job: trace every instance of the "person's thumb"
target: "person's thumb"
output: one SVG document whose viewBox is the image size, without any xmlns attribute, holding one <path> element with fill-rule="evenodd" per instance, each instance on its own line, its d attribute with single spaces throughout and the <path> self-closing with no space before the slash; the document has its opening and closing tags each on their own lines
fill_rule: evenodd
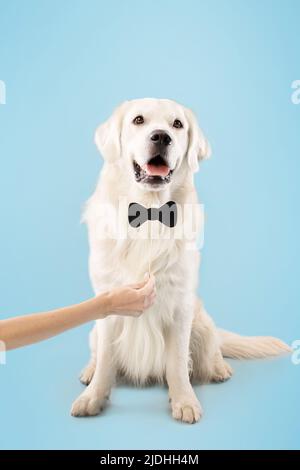
<svg viewBox="0 0 300 470">
<path fill-rule="evenodd" d="M 155 279 L 153 275 L 150 275 L 146 281 L 143 287 L 141 287 L 140 292 L 141 293 L 145 295 L 149 295 L 153 290 L 155 285 Z"/>
</svg>

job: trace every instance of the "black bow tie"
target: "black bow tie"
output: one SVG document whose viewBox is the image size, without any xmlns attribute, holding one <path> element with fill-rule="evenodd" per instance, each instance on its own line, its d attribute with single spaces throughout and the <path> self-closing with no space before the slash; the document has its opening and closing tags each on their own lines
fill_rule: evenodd
<svg viewBox="0 0 300 470">
<path fill-rule="evenodd" d="M 130 203 L 128 209 L 128 220 L 130 225 L 135 228 L 139 227 L 148 220 L 157 220 L 169 227 L 174 227 L 177 222 L 177 207 L 175 202 L 170 201 L 165 204 L 159 208 L 147 208 L 137 203 Z"/>
</svg>

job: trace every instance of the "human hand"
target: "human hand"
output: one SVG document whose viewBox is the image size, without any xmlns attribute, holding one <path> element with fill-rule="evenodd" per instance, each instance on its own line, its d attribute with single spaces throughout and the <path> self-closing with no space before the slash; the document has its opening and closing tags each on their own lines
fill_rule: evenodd
<svg viewBox="0 0 300 470">
<path fill-rule="evenodd" d="M 150 307 L 154 302 L 156 294 L 155 279 L 153 275 L 148 275 L 147 273 L 145 280 L 139 283 L 129 285 L 113 289 L 109 294 L 109 312 L 112 314 L 118 314 L 128 316 L 137 317 L 141 315 L 143 311 Z"/>
</svg>

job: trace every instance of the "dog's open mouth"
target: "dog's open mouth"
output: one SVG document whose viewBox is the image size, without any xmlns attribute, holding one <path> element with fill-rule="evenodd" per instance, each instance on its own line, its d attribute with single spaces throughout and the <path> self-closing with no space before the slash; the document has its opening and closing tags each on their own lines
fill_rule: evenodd
<svg viewBox="0 0 300 470">
<path fill-rule="evenodd" d="M 155 185 L 165 184 L 170 182 L 171 176 L 173 172 L 167 164 L 163 157 L 161 155 L 157 155 L 150 159 L 147 164 L 142 167 L 135 161 L 133 161 L 134 173 L 136 181 L 150 184 Z"/>
</svg>

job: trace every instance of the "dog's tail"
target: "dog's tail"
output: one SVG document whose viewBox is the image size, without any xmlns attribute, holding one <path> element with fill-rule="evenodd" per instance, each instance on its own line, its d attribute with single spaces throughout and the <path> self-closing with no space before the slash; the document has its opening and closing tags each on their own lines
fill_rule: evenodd
<svg viewBox="0 0 300 470">
<path fill-rule="evenodd" d="M 289 346 L 279 339 L 267 336 L 251 336 L 253 337 L 239 335 L 234 333 L 223 330 L 218 330 L 221 340 L 221 350 L 224 357 L 240 359 L 262 358 L 281 355 L 293 351 Z"/>
</svg>

